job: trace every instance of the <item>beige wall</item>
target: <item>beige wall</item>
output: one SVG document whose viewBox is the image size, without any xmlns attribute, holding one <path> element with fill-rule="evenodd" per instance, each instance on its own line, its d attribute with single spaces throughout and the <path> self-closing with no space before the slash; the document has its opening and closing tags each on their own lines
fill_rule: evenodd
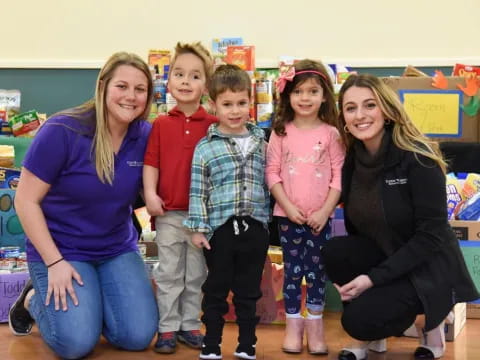
<svg viewBox="0 0 480 360">
<path fill-rule="evenodd" d="M 113 51 L 124 50 L 135 52 L 146 58 L 149 48 L 172 48 L 177 41 L 199 40 L 210 46 L 211 38 L 226 36 L 242 36 L 246 44 L 256 45 L 257 66 L 275 65 L 279 55 L 314 58 L 356 66 L 450 65 L 456 62 L 480 64 L 480 0 L 327 0 L 245 0 L 241 1 L 191 0 L 0 0 L 1 25 L 0 67 L 98 67 Z"/>
</svg>

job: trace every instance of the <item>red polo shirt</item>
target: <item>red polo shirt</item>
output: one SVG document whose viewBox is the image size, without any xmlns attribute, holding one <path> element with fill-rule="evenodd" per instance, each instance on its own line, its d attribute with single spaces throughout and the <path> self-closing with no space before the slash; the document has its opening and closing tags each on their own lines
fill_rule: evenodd
<svg viewBox="0 0 480 360">
<path fill-rule="evenodd" d="M 196 112 L 188 117 L 176 107 L 170 111 L 167 115 L 159 116 L 153 124 L 144 158 L 144 164 L 154 167 L 159 169 L 159 179 L 157 187 L 157 193 L 163 199 L 166 210 L 188 210 L 191 173 L 191 163 L 195 147 L 199 140 L 205 136 L 208 128 L 211 124 L 217 121 L 216 117 L 207 113 L 201 105 Z"/>
</svg>

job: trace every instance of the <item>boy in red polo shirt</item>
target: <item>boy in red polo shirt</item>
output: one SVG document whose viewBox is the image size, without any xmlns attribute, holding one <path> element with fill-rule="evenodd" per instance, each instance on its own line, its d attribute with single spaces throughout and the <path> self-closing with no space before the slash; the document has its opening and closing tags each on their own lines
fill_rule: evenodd
<svg viewBox="0 0 480 360">
<path fill-rule="evenodd" d="M 177 106 L 166 115 L 158 117 L 154 122 L 145 154 L 143 176 L 145 200 L 149 214 L 155 217 L 156 239 L 158 247 L 159 265 L 153 273 L 157 286 L 157 299 L 160 316 L 157 342 L 153 350 L 160 353 L 175 353 L 177 339 L 191 347 L 200 348 L 203 338 L 199 330 L 200 320 L 201 287 L 206 277 L 206 266 L 202 251 L 191 245 L 191 233 L 181 224 L 188 216 L 191 163 L 196 144 L 205 135 L 210 124 L 216 121 L 215 117 L 208 114 L 200 104 L 201 97 L 206 91 L 206 86 L 213 69 L 213 63 L 210 54 L 199 42 L 190 44 L 177 44 L 171 66 L 168 82 L 168 89 L 177 102 Z"/>
</svg>

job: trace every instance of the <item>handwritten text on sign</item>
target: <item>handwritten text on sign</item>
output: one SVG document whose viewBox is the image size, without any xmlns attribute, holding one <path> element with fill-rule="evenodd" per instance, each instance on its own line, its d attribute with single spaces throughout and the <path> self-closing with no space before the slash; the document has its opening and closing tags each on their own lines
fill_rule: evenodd
<svg viewBox="0 0 480 360">
<path fill-rule="evenodd" d="M 463 103 L 463 96 L 461 91 L 453 90 L 400 90 L 399 93 L 405 107 L 407 113 L 418 128 L 423 133 L 430 136 L 443 137 L 460 137 L 462 134 L 462 113 L 459 105 Z"/>
</svg>

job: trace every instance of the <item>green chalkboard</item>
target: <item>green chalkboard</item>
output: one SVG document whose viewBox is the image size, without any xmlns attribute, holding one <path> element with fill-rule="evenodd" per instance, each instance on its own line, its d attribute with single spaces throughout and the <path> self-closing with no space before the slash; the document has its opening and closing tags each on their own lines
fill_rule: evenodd
<svg viewBox="0 0 480 360">
<path fill-rule="evenodd" d="M 21 92 L 21 111 L 38 110 L 36 111 L 50 115 L 56 112 L 82 103 L 93 96 L 96 79 L 99 71 L 98 69 L 8 69 L 4 68 L 0 70 L 0 89 L 19 89 Z M 395 67 L 369 68 L 363 67 L 352 69 L 360 73 L 370 73 L 379 76 L 400 76 L 403 72 L 405 67 Z M 447 76 L 452 72 L 452 67 L 419 67 L 419 69 L 429 75 L 433 75 L 434 69 L 441 69 Z"/>
<path fill-rule="evenodd" d="M 37 110 L 38 112 L 50 115 L 58 111 L 78 105 L 94 96 L 95 83 L 99 70 L 95 69 L 0 69 L 0 89 L 19 89 L 21 92 L 21 111 Z"/>
</svg>

